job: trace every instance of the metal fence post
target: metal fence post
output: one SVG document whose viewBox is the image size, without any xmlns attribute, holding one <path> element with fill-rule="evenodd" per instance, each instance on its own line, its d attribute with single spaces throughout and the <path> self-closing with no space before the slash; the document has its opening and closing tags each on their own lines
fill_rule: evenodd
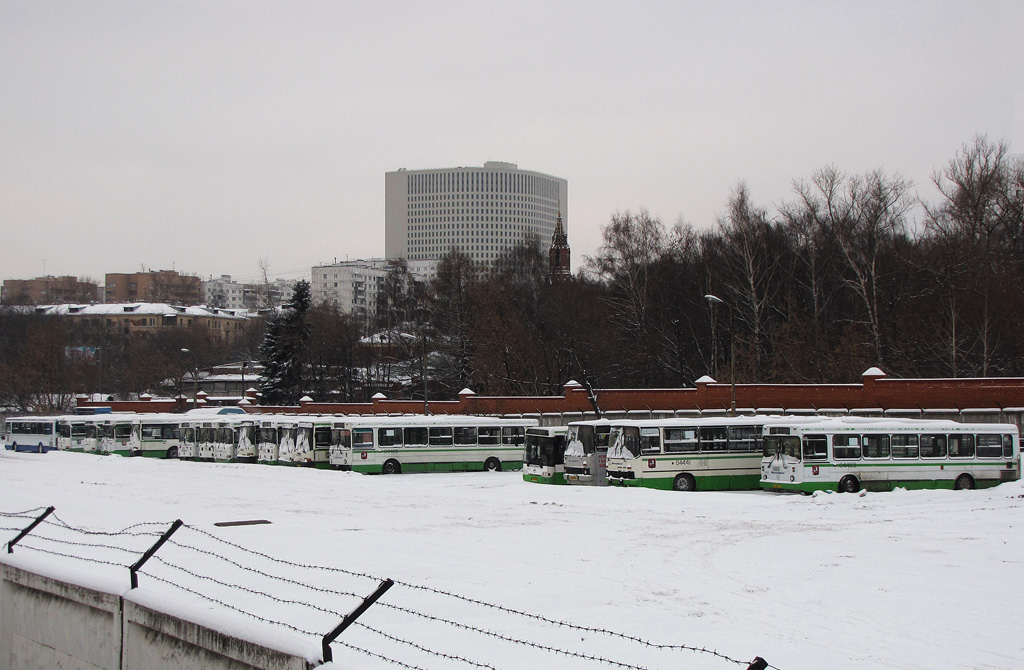
<svg viewBox="0 0 1024 670">
<path fill-rule="evenodd" d="M 349 614 L 342 621 L 337 627 L 323 638 L 322 646 L 323 660 L 324 663 L 333 662 L 333 656 L 330 648 L 330 644 L 363 613 L 381 597 L 395 583 L 390 579 L 386 579 L 379 585 L 377 589 Z"/>
<path fill-rule="evenodd" d="M 178 518 L 171 526 L 143 556 L 134 564 L 129 568 L 130 572 L 131 590 L 138 587 L 137 572 L 156 552 L 167 540 L 175 531 L 183 525 L 183 521 Z"/>
<path fill-rule="evenodd" d="M 48 516 L 55 510 L 55 506 L 50 506 L 28 526 L 23 530 L 12 540 L 7 543 L 7 553 L 12 554 L 15 545 L 35 528 Z"/>
</svg>

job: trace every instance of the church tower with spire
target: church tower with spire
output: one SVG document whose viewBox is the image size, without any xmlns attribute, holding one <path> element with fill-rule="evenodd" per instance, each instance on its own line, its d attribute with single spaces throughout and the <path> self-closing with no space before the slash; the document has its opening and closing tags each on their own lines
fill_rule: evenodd
<svg viewBox="0 0 1024 670">
<path fill-rule="evenodd" d="M 551 281 L 561 281 L 571 279 L 570 252 L 562 221 L 560 206 L 549 252 L 549 274 Z"/>
</svg>

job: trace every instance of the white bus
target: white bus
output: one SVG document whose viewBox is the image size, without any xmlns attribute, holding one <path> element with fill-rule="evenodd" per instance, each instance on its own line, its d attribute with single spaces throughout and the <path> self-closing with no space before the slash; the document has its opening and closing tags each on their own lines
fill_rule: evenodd
<svg viewBox="0 0 1024 670">
<path fill-rule="evenodd" d="M 243 409 L 235 407 L 198 408 L 191 410 L 182 415 L 176 415 L 180 425 L 179 434 L 178 457 L 181 460 L 199 460 L 201 452 L 203 459 L 212 460 L 216 441 L 216 429 L 215 422 L 225 416 L 246 415 Z"/>
<path fill-rule="evenodd" d="M 213 453 L 213 460 L 217 462 L 242 462 L 255 463 L 257 459 L 257 441 L 256 428 L 259 419 L 244 415 L 218 416 L 212 449 Z"/>
<path fill-rule="evenodd" d="M 133 421 L 138 424 L 139 438 L 138 442 L 132 444 L 131 455 L 166 458 L 177 458 L 180 441 L 180 424 L 183 417 L 173 414 L 143 414 L 136 417 Z"/>
<path fill-rule="evenodd" d="M 552 484 L 565 484 L 564 454 L 566 449 L 566 426 L 558 427 L 527 427 L 525 435 L 522 475 L 525 482 Z"/>
<path fill-rule="evenodd" d="M 7 418 L 4 436 L 5 449 L 21 452 L 32 452 L 43 453 L 57 449 L 57 428 L 58 420 L 63 417 L 52 416 L 48 417 L 36 416 Z"/>
<path fill-rule="evenodd" d="M 58 432 L 57 443 L 58 449 L 78 452 L 93 453 L 98 449 L 98 415 L 72 415 L 59 418 L 57 426 Z"/>
<path fill-rule="evenodd" d="M 761 478 L 762 428 L 782 418 L 774 416 L 745 416 L 714 418 L 673 418 L 650 420 L 616 421 L 612 426 L 607 461 L 607 474 L 610 484 L 682 491 L 709 490 L 758 490 Z M 790 419 L 795 422 L 817 419 Z"/>
<path fill-rule="evenodd" d="M 342 445 L 346 417 L 329 415 L 290 416 L 279 424 L 280 436 L 278 454 L 278 463 L 326 468 L 331 466 L 330 459 L 330 451 Z"/>
<path fill-rule="evenodd" d="M 123 456 L 129 456 L 140 448 L 139 424 L 135 420 L 135 415 L 129 414 L 112 414 L 101 416 L 98 425 L 98 433 L 99 443 L 97 451 L 103 454 L 115 454 Z"/>
<path fill-rule="evenodd" d="M 604 418 L 599 420 L 581 421 L 569 423 L 566 438 L 566 445 L 564 457 L 565 480 L 568 485 L 591 485 L 602 486 L 607 485 L 607 456 L 610 440 L 612 423 Z"/>
<path fill-rule="evenodd" d="M 339 444 L 330 450 L 330 465 L 363 473 L 388 474 L 409 472 L 491 470 L 516 469 L 522 466 L 526 429 L 538 426 L 535 419 L 508 419 L 459 415 L 409 415 L 397 417 L 344 417 L 344 425 L 349 431 L 351 448 Z"/>
<path fill-rule="evenodd" d="M 896 488 L 941 488 L 968 489 L 991 486 L 1020 478 L 1019 431 L 1015 424 L 961 423 L 945 420 L 842 418 L 811 424 L 778 424 L 764 428 L 764 451 L 761 469 L 761 487 L 765 490 L 810 493 L 817 490 L 855 492 L 862 489 L 887 491 Z"/>
</svg>

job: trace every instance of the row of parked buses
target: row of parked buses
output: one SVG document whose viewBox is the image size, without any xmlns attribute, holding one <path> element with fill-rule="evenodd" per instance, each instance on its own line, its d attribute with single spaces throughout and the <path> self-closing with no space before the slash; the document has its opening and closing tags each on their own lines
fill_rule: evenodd
<svg viewBox="0 0 1024 670">
<path fill-rule="evenodd" d="M 572 422 L 566 427 L 528 430 L 523 475 L 527 481 L 550 484 L 635 486 L 680 491 L 711 490 L 763 490 L 811 493 L 818 490 L 852 491 L 903 488 L 977 488 L 1020 479 L 1019 427 L 1006 423 L 961 423 L 949 420 L 842 417 L 745 416 L 724 418 L 679 418 Z"/>
<path fill-rule="evenodd" d="M 198 409 L 183 415 L 161 414 L 109 414 L 74 416 L 10 418 L 6 421 L 5 448 L 17 451 L 45 452 L 56 449 L 128 456 L 149 456 L 189 460 L 301 465 L 388 474 L 404 472 L 520 469 L 527 430 L 537 427 L 538 420 L 468 416 L 368 416 L 249 414 L 237 408 Z"/>
<path fill-rule="evenodd" d="M 18 451 L 63 450 L 208 461 L 303 465 L 368 473 L 521 469 L 525 481 L 548 484 L 636 486 L 670 490 L 757 490 L 811 492 L 822 489 L 848 491 L 905 488 L 971 488 L 989 486 L 1020 478 L 1019 432 L 1016 424 L 887 418 L 763 416 L 572 421 L 566 426 L 540 426 L 536 419 L 436 415 L 370 416 L 248 414 L 237 408 L 209 408 L 183 414 L 120 414 L 11 418 L 6 421 L 5 447 Z"/>
</svg>

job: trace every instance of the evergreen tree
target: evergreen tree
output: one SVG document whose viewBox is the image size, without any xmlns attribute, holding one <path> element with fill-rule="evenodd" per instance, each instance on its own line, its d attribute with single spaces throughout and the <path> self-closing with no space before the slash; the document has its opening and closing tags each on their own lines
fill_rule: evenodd
<svg viewBox="0 0 1024 670">
<path fill-rule="evenodd" d="M 267 325 L 266 334 L 260 349 L 261 361 L 264 366 L 264 373 L 261 387 L 264 403 L 270 405 L 296 404 L 304 392 L 306 379 L 305 368 L 311 333 L 306 314 L 310 306 L 310 284 L 304 280 L 297 283 L 291 299 Z"/>
</svg>

